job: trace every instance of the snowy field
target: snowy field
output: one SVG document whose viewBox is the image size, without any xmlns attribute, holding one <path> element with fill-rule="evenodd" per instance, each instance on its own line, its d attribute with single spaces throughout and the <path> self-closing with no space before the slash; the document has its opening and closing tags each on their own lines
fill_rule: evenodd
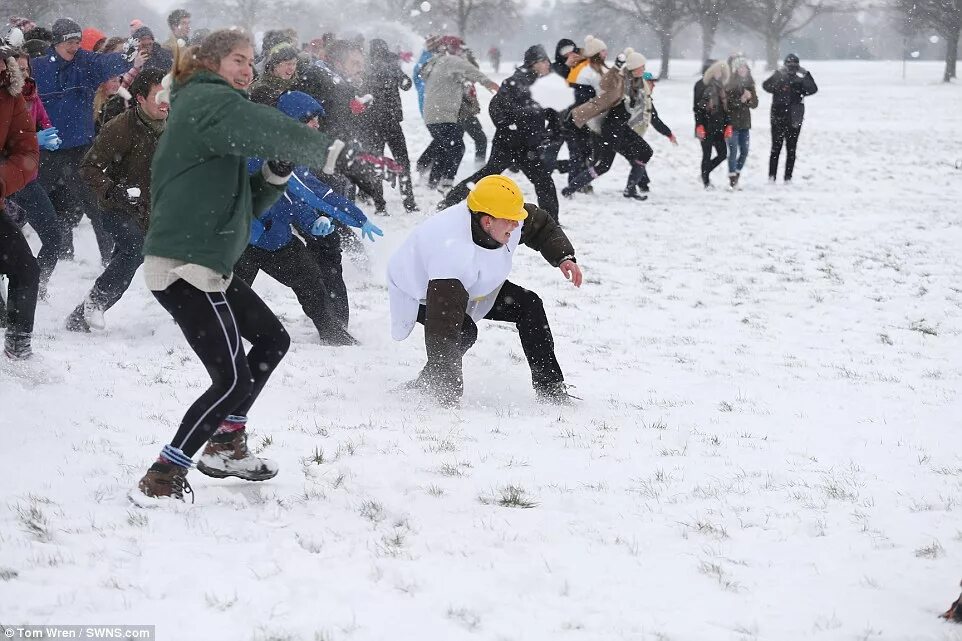
<svg viewBox="0 0 962 641">
<path fill-rule="evenodd" d="M 941 65 L 914 62 L 904 83 L 897 63 L 805 62 L 821 88 L 808 102 L 794 186 L 766 184 L 769 96 L 762 94 L 741 192 L 703 192 L 697 179 L 700 148 L 692 135 L 691 90 L 697 63 L 679 61 L 654 95 L 662 118 L 678 133 L 679 148 L 653 132 L 652 197 L 640 205 L 620 197 L 628 166 L 620 159 L 591 196 L 562 202 L 561 218 L 574 242 L 588 282 L 578 291 L 530 250 L 520 250 L 512 279 L 544 297 L 566 377 L 584 401 L 569 410 L 537 405 L 514 327 L 486 322 L 465 362 L 466 393 L 461 408 L 448 411 L 390 391 L 415 376 L 424 360 L 421 329 L 403 344 L 390 340 L 383 271 L 390 252 L 438 200 L 420 186 L 421 215 L 406 216 L 392 193 L 392 216 L 378 220 L 387 237 L 370 247 L 370 266 L 346 265 L 357 348 L 322 348 L 291 293 L 262 274 L 255 285 L 289 328 L 295 344 L 251 414 L 252 446 L 281 465 L 278 478 L 258 485 L 191 474 L 197 504 L 174 510 L 137 510 L 125 498 L 208 380 L 180 333 L 138 278 L 98 334 L 69 335 L 61 325 L 100 271 L 89 224 L 78 229 L 78 257 L 55 272 L 49 301 L 39 305 L 35 350 L 41 357 L 23 374 L 6 362 L 0 367 L 0 422 L 6 470 L 0 483 L 0 624 L 157 624 L 157 640 L 494 640 L 962 639 L 962 628 L 939 620 L 962 579 L 962 364 L 962 226 L 962 85 L 939 84 Z M 415 156 L 428 140 L 409 92 L 405 124 Z M 560 91 L 547 81 L 541 96 Z"/>
</svg>

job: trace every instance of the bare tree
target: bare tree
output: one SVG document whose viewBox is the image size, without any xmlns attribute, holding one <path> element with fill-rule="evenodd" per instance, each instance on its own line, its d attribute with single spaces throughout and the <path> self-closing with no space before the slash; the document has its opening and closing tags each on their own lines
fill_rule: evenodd
<svg viewBox="0 0 962 641">
<path fill-rule="evenodd" d="M 946 42 L 945 65 L 943 81 L 948 82 L 957 77 L 956 73 L 960 36 L 962 32 L 962 0 L 896 0 L 896 7 L 907 19 L 909 29 L 914 30 L 925 27 L 935 30 Z"/>
<path fill-rule="evenodd" d="M 778 61 L 780 44 L 783 39 L 807 26 L 815 17 L 827 12 L 836 10 L 835 6 L 827 4 L 827 0 L 742 0 L 738 20 L 741 24 L 764 37 L 766 45 L 766 62 L 769 69 L 776 68 Z"/>
<path fill-rule="evenodd" d="M 699 24 L 702 32 L 702 61 L 710 58 L 714 47 L 717 30 L 723 16 L 731 16 L 738 11 L 739 0 L 685 0 L 687 13 Z"/>
<path fill-rule="evenodd" d="M 623 15 L 627 12 L 641 23 L 647 26 L 655 32 L 660 44 L 661 65 L 659 75 L 659 79 L 665 79 L 669 77 L 669 62 L 673 38 L 690 19 L 690 15 L 687 9 L 686 0 L 603 0 L 604 6 Z"/>
<path fill-rule="evenodd" d="M 8 16 L 21 16 L 29 18 L 35 21 L 40 25 L 49 28 L 53 21 L 61 17 L 70 17 L 82 23 L 102 22 L 104 16 L 99 3 L 95 0 L 5 0 L 3 9 L 0 15 L 4 24 Z"/>
<path fill-rule="evenodd" d="M 457 35 L 464 37 L 470 32 L 478 27 L 485 26 L 485 32 L 508 29 L 519 17 L 522 0 L 432 0 L 431 5 L 431 15 L 439 15 L 453 22 Z M 401 0 L 391 0 L 396 2 Z"/>
</svg>

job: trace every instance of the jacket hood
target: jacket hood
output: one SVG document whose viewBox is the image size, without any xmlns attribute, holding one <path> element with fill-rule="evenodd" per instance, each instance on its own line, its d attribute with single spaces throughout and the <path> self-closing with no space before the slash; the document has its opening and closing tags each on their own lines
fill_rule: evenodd
<svg viewBox="0 0 962 641">
<path fill-rule="evenodd" d="M 25 80 L 16 59 L 11 56 L 5 59 L 5 63 L 7 67 L 7 73 L 11 82 L 5 89 L 10 95 L 15 97 L 21 94 L 24 88 Z"/>
<path fill-rule="evenodd" d="M 296 120 L 303 122 L 315 116 L 324 116 L 325 112 L 320 103 L 308 94 L 298 91 L 288 91 L 280 96 L 277 103 L 277 108 L 286 115 Z"/>
<path fill-rule="evenodd" d="M 721 60 L 714 63 L 704 72 L 703 81 L 707 84 L 714 80 L 716 80 L 722 84 L 727 84 L 731 75 L 731 71 L 726 60 Z"/>
</svg>

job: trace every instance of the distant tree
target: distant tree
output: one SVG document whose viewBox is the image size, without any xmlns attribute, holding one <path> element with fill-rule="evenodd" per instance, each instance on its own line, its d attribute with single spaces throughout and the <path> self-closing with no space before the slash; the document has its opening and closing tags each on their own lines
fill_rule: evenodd
<svg viewBox="0 0 962 641">
<path fill-rule="evenodd" d="M 809 24 L 816 17 L 824 13 L 837 10 L 842 6 L 829 4 L 829 0 L 741 0 L 737 16 L 739 23 L 762 36 L 765 40 L 767 69 L 774 69 L 778 63 L 780 44 L 786 37 L 799 31 Z"/>
<path fill-rule="evenodd" d="M 906 23 L 904 31 L 917 31 L 923 28 L 929 28 L 935 30 L 946 43 L 945 62 L 943 81 L 948 82 L 957 77 L 957 65 L 960 36 L 962 32 L 962 0 L 896 0 L 896 8 L 904 16 Z"/>
<path fill-rule="evenodd" d="M 20 16 L 32 19 L 39 25 L 49 28 L 56 19 L 63 17 L 70 17 L 78 21 L 84 26 L 88 24 L 100 23 L 104 17 L 99 0 L 4 0 L 3 8 L 0 12 L 0 22 L 6 29 L 6 21 L 9 16 Z"/>
<path fill-rule="evenodd" d="M 439 16 L 453 22 L 456 34 L 465 38 L 469 33 L 483 26 L 486 36 L 510 28 L 520 15 L 521 0 L 436 0 L 431 2 L 431 16 Z"/>
<path fill-rule="evenodd" d="M 663 79 L 669 78 L 669 64 L 672 42 L 675 36 L 692 18 L 685 0 L 602 0 L 604 6 L 611 10 L 621 14 L 629 14 L 642 24 L 646 25 L 655 33 L 660 45 L 661 65 L 658 78 Z"/>
<path fill-rule="evenodd" d="M 687 12 L 700 26 L 702 33 L 702 61 L 711 58 L 719 25 L 723 17 L 731 18 L 738 12 L 741 0 L 685 0 L 685 7 Z"/>
</svg>

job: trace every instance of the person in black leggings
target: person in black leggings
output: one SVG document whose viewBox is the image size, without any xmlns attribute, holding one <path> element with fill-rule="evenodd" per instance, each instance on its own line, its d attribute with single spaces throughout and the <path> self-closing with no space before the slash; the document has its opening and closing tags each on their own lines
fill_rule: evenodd
<svg viewBox="0 0 962 641">
<path fill-rule="evenodd" d="M 0 274 L 8 276 L 8 287 L 5 319 L 6 331 L 4 350 L 7 357 L 14 360 L 28 359 L 32 354 L 31 342 L 40 278 L 40 269 L 25 238 L 17 225 L 3 209 L 0 204 Z"/>
</svg>

